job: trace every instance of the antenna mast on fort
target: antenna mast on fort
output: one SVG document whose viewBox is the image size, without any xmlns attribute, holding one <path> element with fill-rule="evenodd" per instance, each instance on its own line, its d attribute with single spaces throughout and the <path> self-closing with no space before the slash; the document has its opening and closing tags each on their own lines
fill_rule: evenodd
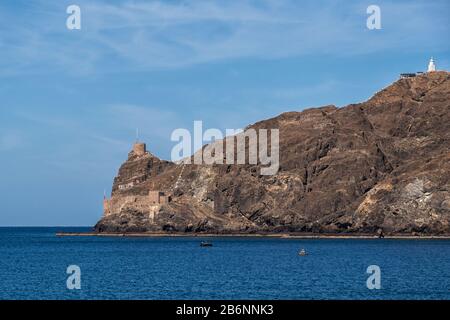
<svg viewBox="0 0 450 320">
<path fill-rule="evenodd" d="M 136 143 L 140 142 L 139 141 L 139 130 L 140 129 L 136 128 Z"/>
</svg>

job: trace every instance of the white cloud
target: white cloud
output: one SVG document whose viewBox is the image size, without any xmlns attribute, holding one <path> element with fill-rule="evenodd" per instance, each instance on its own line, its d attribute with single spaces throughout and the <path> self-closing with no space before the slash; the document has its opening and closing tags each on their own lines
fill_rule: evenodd
<svg viewBox="0 0 450 320">
<path fill-rule="evenodd" d="M 145 106 L 141 106 L 129 104 L 115 104 L 107 107 L 106 110 L 102 111 L 104 114 L 104 118 L 108 119 L 109 123 L 114 126 L 122 129 L 131 133 L 134 133 L 136 129 L 139 129 L 140 133 L 144 135 L 149 135 L 167 140 L 170 136 L 169 132 L 175 128 L 180 122 L 179 116 L 174 112 L 165 110 L 161 108 L 157 108 Z"/>
<path fill-rule="evenodd" d="M 89 155 L 90 158 L 95 155 L 107 161 L 108 157 L 118 155 L 123 156 L 130 148 L 135 138 L 135 129 L 139 129 L 141 139 L 150 142 L 152 148 L 156 148 L 160 152 L 169 146 L 164 145 L 170 141 L 170 134 L 172 130 L 182 125 L 181 119 L 173 112 L 158 108 L 128 104 L 112 104 L 90 109 L 85 109 L 81 112 L 76 114 L 69 114 L 62 110 L 58 112 L 45 112 L 37 110 L 17 111 L 13 114 L 19 118 L 24 131 L 36 126 L 41 129 L 32 136 L 35 141 L 48 138 L 47 133 L 53 131 L 56 143 L 45 155 L 56 162 L 74 164 L 73 158 L 77 159 L 81 156 Z M 20 142 L 18 139 L 14 140 L 12 135 L 0 136 L 0 150 L 13 147 L 15 141 Z"/>
<path fill-rule="evenodd" d="M 0 151 L 7 151 L 15 149 L 21 146 L 24 142 L 24 140 L 21 134 L 17 132 L 2 132 L 4 133 L 0 133 Z"/>
<path fill-rule="evenodd" d="M 389 50 L 420 50 L 427 47 L 448 50 L 448 45 L 442 40 L 448 33 L 449 29 L 444 12 L 449 9 L 447 2 L 405 1 L 398 2 L 378 1 L 382 11 L 383 29 L 376 34 L 365 29 L 366 12 L 364 4 L 352 2 L 332 1 L 327 2 L 282 0 L 278 1 L 202 1 L 194 0 L 173 2 L 159 1 L 128 1 L 111 2 L 79 0 L 82 11 L 82 31 L 68 31 L 63 22 L 66 16 L 65 9 L 62 5 L 43 2 L 27 11 L 28 15 L 21 16 L 20 24 L 16 23 L 18 13 L 7 12 L 0 15 L 0 39 L 1 59 L 0 66 L 3 74 L 58 71 L 62 69 L 72 73 L 110 72 L 128 70 L 146 70 L 154 68 L 174 68 L 215 61 L 247 57 L 265 59 L 312 54 L 331 53 L 345 55 L 378 52 Z"/>
</svg>

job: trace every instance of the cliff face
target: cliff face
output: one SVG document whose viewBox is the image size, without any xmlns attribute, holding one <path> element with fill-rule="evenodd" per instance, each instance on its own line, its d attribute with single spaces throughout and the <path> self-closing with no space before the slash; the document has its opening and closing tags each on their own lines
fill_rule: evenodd
<svg viewBox="0 0 450 320">
<path fill-rule="evenodd" d="M 408 79 L 402 79 L 376 94 L 366 102 L 339 108 L 329 106 L 297 112 L 284 113 L 275 118 L 256 123 L 250 128 L 278 128 L 280 132 L 280 170 L 274 176 L 260 176 L 260 165 L 179 165 L 161 160 L 148 153 L 138 156 L 131 152 L 128 159 L 122 166 L 114 182 L 110 211 L 96 224 L 96 231 L 102 232 L 176 231 L 189 232 L 289 232 L 373 233 L 380 229 L 388 234 L 413 233 L 436 234 L 450 234 L 450 74 L 446 72 L 432 72 Z M 150 203 L 148 195 L 149 190 L 161 190 L 171 195 L 171 202 L 163 204 Z"/>
</svg>

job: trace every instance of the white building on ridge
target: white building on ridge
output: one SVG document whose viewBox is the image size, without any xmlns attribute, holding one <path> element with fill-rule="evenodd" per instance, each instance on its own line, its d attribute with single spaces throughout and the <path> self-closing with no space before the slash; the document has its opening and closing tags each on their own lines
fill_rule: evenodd
<svg viewBox="0 0 450 320">
<path fill-rule="evenodd" d="M 432 56 L 428 65 L 428 69 L 427 72 L 432 72 L 436 71 L 436 67 L 433 59 Z"/>
<path fill-rule="evenodd" d="M 423 74 L 423 72 L 416 72 L 414 73 L 401 73 L 400 76 L 401 79 L 409 78 L 413 78 L 415 77 Z M 433 57 L 432 56 L 429 62 L 427 72 L 435 72 L 436 70 L 436 65 L 435 65 Z"/>
</svg>

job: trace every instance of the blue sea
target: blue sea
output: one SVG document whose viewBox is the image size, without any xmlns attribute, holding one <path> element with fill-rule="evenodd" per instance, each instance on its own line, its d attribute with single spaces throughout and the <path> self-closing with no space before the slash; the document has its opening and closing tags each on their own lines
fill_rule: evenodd
<svg viewBox="0 0 450 320">
<path fill-rule="evenodd" d="M 200 242 L 206 238 L 178 237 L 145 238 L 107 237 L 56 237 L 56 231 L 77 232 L 91 231 L 89 228 L 0 228 L 0 299 L 446 299 L 450 299 L 450 240 L 375 240 L 332 239 L 314 240 L 225 237 L 206 239 L 213 243 L 213 247 L 199 247 Z M 78 265 L 81 271 L 81 289 L 69 290 L 66 285 L 67 269 L 71 265 Z M 379 265 L 381 273 L 381 289 L 369 290 L 365 284 L 370 275 L 366 272 L 369 265 Z M 305 248 L 309 255 L 303 257 L 298 255 L 300 248 Z"/>
</svg>

